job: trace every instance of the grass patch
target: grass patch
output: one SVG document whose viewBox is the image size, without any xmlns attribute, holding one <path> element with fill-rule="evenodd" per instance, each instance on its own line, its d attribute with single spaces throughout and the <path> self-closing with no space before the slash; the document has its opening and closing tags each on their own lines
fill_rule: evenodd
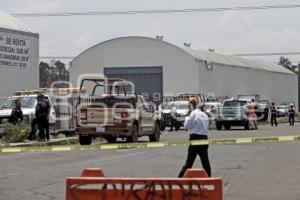
<svg viewBox="0 0 300 200">
<path fill-rule="evenodd" d="M 18 123 L 15 125 L 11 123 L 5 123 L 1 125 L 1 139 L 2 143 L 12 143 L 23 142 L 28 134 L 30 130 L 29 129 L 26 125 L 22 123 Z"/>
</svg>

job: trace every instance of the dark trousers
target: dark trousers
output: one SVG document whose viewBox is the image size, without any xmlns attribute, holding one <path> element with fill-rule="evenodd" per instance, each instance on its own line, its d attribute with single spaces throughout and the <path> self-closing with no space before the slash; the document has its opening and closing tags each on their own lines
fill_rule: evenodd
<svg viewBox="0 0 300 200">
<path fill-rule="evenodd" d="M 208 176 L 211 177 L 211 170 L 210 163 L 208 155 L 208 149 L 209 145 L 190 145 L 188 149 L 188 153 L 186 162 L 179 174 L 178 177 L 183 177 L 184 174 L 186 170 L 192 168 L 192 167 L 197 156 L 198 154 L 201 160 L 202 164 L 202 165 Z M 190 134 L 190 140 L 206 140 L 209 138 L 205 135 Z"/>
<path fill-rule="evenodd" d="M 276 114 L 271 114 L 271 123 L 272 127 L 274 123 L 276 127 L 277 125 Z"/>
<path fill-rule="evenodd" d="M 45 140 L 45 139 L 49 140 L 49 122 L 47 117 L 38 117 L 37 120 L 39 132 L 39 137 L 41 140 Z"/>
<path fill-rule="evenodd" d="M 289 117 L 289 122 L 290 126 L 294 126 L 294 114 L 290 114 Z"/>
<path fill-rule="evenodd" d="M 37 129 L 36 131 L 37 120 L 38 119 L 34 118 L 31 123 L 31 130 L 28 136 L 28 139 L 31 140 L 35 140 L 36 138 L 36 133 Z"/>
</svg>

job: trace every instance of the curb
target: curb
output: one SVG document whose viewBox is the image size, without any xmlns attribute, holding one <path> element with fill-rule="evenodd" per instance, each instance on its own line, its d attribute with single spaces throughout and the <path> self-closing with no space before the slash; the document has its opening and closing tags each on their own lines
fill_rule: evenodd
<svg viewBox="0 0 300 200">
<path fill-rule="evenodd" d="M 78 137 L 74 136 L 75 137 L 70 137 L 59 139 L 60 140 L 53 139 L 48 142 L 42 142 L 34 141 L 18 143 L 0 144 L 0 147 L 30 147 L 47 146 L 65 145 L 73 144 L 77 144 L 78 142 Z"/>
</svg>

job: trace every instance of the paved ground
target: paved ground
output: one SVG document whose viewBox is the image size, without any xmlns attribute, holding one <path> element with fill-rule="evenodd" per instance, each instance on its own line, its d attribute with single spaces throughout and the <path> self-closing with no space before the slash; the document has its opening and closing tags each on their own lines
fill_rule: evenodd
<svg viewBox="0 0 300 200">
<path fill-rule="evenodd" d="M 107 176 L 112 176 L 129 177 L 133 176 L 140 177 L 176 177 L 185 160 L 187 147 L 172 147 L 168 148 L 138 149 L 75 152 L 0 154 L 0 199 L 7 200 L 13 199 L 36 200 L 64 199 L 65 191 L 65 180 L 67 176 L 78 176 L 83 168 L 90 167 L 101 167 Z M 213 176 L 219 176 L 223 178 L 224 186 L 224 199 L 233 200 L 251 200 L 255 199 L 264 200 L 300 200 L 300 192 L 299 188 L 300 182 L 300 141 L 289 142 L 234 145 L 211 145 L 209 149 L 209 155 L 211 160 Z M 228 131 L 210 131 L 210 138 L 242 137 L 261 136 L 284 135 L 291 135 L 300 134 L 300 124 L 290 128 L 287 124 L 280 124 L 279 127 L 262 126 L 256 131 L 246 131 L 237 129 Z M 165 131 L 162 136 L 162 140 L 185 140 L 188 138 L 186 131 L 172 132 Z M 200 168 L 201 165 L 198 159 L 194 167 Z M 146 141 L 148 138 L 140 138 Z"/>
</svg>

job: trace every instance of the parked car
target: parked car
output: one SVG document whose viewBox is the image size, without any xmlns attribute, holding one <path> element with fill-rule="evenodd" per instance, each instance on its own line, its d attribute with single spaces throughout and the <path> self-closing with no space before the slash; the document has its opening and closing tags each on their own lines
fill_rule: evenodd
<svg viewBox="0 0 300 200">
<path fill-rule="evenodd" d="M 171 127 L 172 125 L 172 119 L 173 121 L 173 125 L 176 131 L 180 129 L 180 127 L 182 127 L 184 123 L 185 117 L 188 112 L 189 108 L 189 101 L 173 101 L 165 104 L 162 109 L 162 115 L 161 126 L 161 130 L 164 131 L 166 127 Z"/>
<path fill-rule="evenodd" d="M 281 105 L 277 106 L 277 116 L 280 117 L 284 117 L 288 115 L 288 113 L 289 105 Z"/>
</svg>

